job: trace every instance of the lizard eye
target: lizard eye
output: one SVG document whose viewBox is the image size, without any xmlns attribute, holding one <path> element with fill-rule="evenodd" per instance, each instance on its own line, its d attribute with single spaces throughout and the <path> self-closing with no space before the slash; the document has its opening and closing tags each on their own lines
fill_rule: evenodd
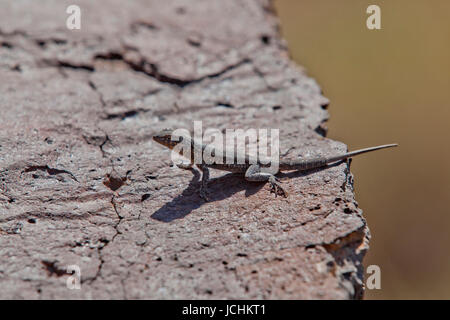
<svg viewBox="0 0 450 320">
<path fill-rule="evenodd" d="M 173 142 L 177 142 L 179 143 L 183 141 L 183 137 L 179 136 L 175 136 L 177 137 L 172 137 L 171 140 Z"/>
</svg>

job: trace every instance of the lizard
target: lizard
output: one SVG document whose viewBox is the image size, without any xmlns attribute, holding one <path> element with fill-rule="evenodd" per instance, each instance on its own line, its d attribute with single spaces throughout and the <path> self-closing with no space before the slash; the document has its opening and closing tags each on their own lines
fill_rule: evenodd
<svg viewBox="0 0 450 320">
<path fill-rule="evenodd" d="M 202 178 L 200 191 L 200 195 L 205 201 L 209 201 L 207 194 L 207 186 L 210 174 L 208 168 L 243 174 L 247 181 L 268 182 L 271 184 L 271 192 L 275 193 L 275 196 L 280 195 L 287 198 L 288 194 L 281 185 L 279 180 L 275 175 L 281 171 L 304 171 L 318 168 L 325 167 L 329 164 L 344 160 L 348 160 L 354 156 L 377 150 L 399 146 L 395 143 L 361 149 L 334 156 L 292 160 L 280 157 L 277 168 L 272 168 L 269 161 L 256 160 L 246 155 L 242 158 L 235 154 L 234 159 L 232 163 L 227 163 L 225 157 L 225 152 L 221 152 L 224 156 L 223 161 L 220 163 L 213 161 L 206 161 L 202 156 L 202 162 L 195 164 L 202 172 Z M 172 129 L 165 129 L 152 136 L 154 141 L 170 149 L 174 149 L 178 144 L 183 142 L 184 146 L 190 146 L 190 151 L 191 158 L 189 163 L 176 163 L 177 167 L 190 170 L 194 164 L 194 154 L 196 150 L 201 150 L 203 156 L 206 150 L 212 156 L 216 155 L 214 149 L 207 149 L 212 147 L 199 142 L 185 135 L 176 135 Z M 183 155 L 181 147 L 179 153 Z"/>
</svg>

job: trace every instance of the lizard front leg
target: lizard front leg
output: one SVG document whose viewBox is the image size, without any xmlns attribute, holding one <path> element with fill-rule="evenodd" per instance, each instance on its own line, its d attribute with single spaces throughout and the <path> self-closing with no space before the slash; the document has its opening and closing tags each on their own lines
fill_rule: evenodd
<svg viewBox="0 0 450 320">
<path fill-rule="evenodd" d="M 200 197 L 204 199 L 205 201 L 209 201 L 208 197 L 207 196 L 207 186 L 209 179 L 209 169 L 205 165 L 201 164 L 196 166 L 202 171 L 202 178 L 200 190 Z M 193 164 L 192 162 L 188 163 L 189 162 L 181 162 L 176 164 L 177 167 L 186 170 L 192 170 Z"/>
<path fill-rule="evenodd" d="M 209 169 L 206 165 L 202 164 L 201 165 L 197 165 L 197 166 L 202 172 L 202 178 L 200 190 L 200 197 L 204 199 L 204 200 L 208 202 L 209 200 L 208 196 L 207 195 L 207 185 L 209 180 L 210 172 L 209 174 Z"/>
<path fill-rule="evenodd" d="M 245 179 L 248 181 L 259 181 L 264 182 L 268 181 L 271 185 L 271 192 L 274 192 L 276 196 L 279 195 L 286 197 L 288 196 L 288 194 L 283 188 L 279 182 L 279 180 L 272 173 L 268 172 L 261 172 L 261 168 L 258 164 L 253 164 L 246 170 L 245 175 Z"/>
</svg>

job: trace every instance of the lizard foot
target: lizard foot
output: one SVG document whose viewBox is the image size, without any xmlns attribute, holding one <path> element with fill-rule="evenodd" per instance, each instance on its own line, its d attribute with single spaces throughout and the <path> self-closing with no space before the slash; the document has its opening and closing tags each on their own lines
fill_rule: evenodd
<svg viewBox="0 0 450 320">
<path fill-rule="evenodd" d="M 199 193 L 200 197 L 206 201 L 207 202 L 209 202 L 209 197 L 208 199 L 207 191 L 206 187 L 203 187 L 203 185 L 200 189 Z"/>
<path fill-rule="evenodd" d="M 288 193 L 287 193 L 278 181 L 280 180 L 273 176 L 271 177 L 270 177 L 269 181 L 271 184 L 271 192 L 275 193 L 275 196 L 279 196 L 278 195 L 282 196 L 286 198 L 288 197 Z"/>
</svg>

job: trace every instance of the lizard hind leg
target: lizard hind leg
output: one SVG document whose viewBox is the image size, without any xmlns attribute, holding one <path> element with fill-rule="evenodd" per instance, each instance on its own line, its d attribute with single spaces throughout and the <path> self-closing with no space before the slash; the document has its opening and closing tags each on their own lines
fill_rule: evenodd
<svg viewBox="0 0 450 320">
<path fill-rule="evenodd" d="M 245 174 L 245 179 L 248 181 L 252 181 L 269 182 L 271 185 L 271 192 L 275 193 L 275 196 L 280 195 L 286 197 L 288 196 L 288 194 L 284 189 L 279 182 L 279 178 L 278 180 L 272 173 L 266 172 L 261 172 L 261 167 L 256 164 L 252 164 L 247 170 Z"/>
</svg>

